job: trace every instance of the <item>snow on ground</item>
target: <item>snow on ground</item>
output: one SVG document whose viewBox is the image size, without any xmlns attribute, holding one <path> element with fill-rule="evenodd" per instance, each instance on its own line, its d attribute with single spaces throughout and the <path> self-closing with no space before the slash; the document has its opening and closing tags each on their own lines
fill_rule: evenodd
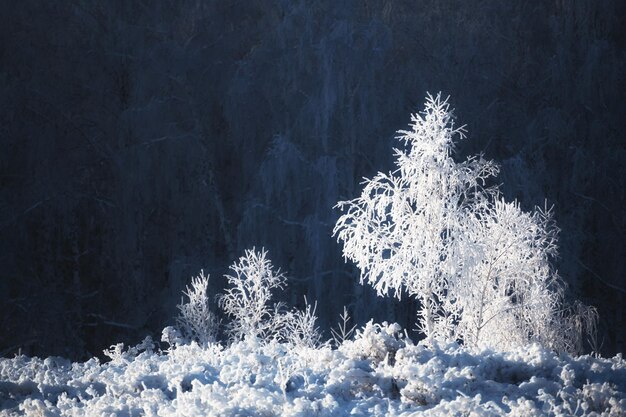
<svg viewBox="0 0 626 417">
<path fill-rule="evenodd" d="M 491 351 L 473 352 L 457 345 L 435 346 L 417 345 L 403 337 L 398 325 L 368 323 L 355 337 L 335 349 L 328 346 L 313 349 L 272 342 L 264 344 L 257 340 L 247 340 L 225 348 L 218 345 L 202 348 L 195 344 L 177 346 L 167 351 L 154 351 L 150 339 L 134 348 L 124 350 L 120 344 L 109 351 L 112 360 L 104 364 L 93 358 L 85 363 L 73 363 L 61 358 L 40 359 L 23 356 L 0 360 L 0 415 L 57 416 L 250 416 L 339 416 L 344 415 L 507 416 L 626 416 L 626 363 L 619 355 L 611 359 L 558 355 L 535 344 L 508 354 Z"/>
</svg>

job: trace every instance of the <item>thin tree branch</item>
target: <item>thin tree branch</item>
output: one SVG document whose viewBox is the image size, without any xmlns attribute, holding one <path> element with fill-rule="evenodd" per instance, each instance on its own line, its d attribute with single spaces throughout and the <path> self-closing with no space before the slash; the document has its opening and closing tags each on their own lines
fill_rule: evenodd
<svg viewBox="0 0 626 417">
<path fill-rule="evenodd" d="M 626 289 L 623 288 L 610 283 L 605 280 L 594 271 L 583 263 L 580 259 L 577 259 L 577 261 L 584 269 L 590 273 L 602 283 L 607 286 L 613 289 L 621 292 L 626 294 Z"/>
</svg>

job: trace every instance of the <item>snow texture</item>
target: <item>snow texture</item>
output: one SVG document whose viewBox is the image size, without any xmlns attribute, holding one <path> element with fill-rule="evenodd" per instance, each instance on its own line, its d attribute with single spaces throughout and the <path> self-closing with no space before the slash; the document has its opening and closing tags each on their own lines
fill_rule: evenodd
<svg viewBox="0 0 626 417">
<path fill-rule="evenodd" d="M 203 348 L 194 342 L 161 351 L 148 339 L 138 346 L 125 350 L 120 343 L 108 351 L 111 361 L 102 364 L 96 358 L 80 364 L 53 357 L 43 359 L 21 356 L 0 359 L 0 416 L 28 415 L 47 416 L 194 416 L 199 415 L 220 416 L 271 415 L 292 416 L 382 415 L 399 416 L 419 415 L 432 416 L 623 416 L 626 412 L 626 363 L 620 355 L 610 359 L 556 354 L 536 344 L 507 353 L 472 350 L 453 344 L 428 346 L 412 343 L 397 324 L 370 323 L 357 331 L 354 339 L 344 341 L 337 349 L 331 349 L 328 343 L 317 349 L 274 341 L 263 343 L 255 338 L 249 338 L 226 347 L 214 343 Z"/>
</svg>

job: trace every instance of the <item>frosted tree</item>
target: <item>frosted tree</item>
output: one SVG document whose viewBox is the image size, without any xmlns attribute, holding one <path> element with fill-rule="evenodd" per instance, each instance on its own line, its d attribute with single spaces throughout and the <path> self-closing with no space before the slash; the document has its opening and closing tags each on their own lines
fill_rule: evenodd
<svg viewBox="0 0 626 417">
<path fill-rule="evenodd" d="M 185 340 L 193 340 L 203 346 L 216 342 L 219 323 L 214 313 L 210 310 L 207 292 L 209 275 L 205 275 L 202 270 L 199 275 L 192 278 L 191 287 L 188 286 L 183 293 L 188 299 L 187 303 L 182 301 L 177 307 L 179 311 L 179 315 L 177 318 L 177 327 Z M 174 329 L 166 329 L 170 331 Z"/>
<path fill-rule="evenodd" d="M 480 158 L 470 158 L 458 165 L 451 156 L 455 138 L 464 138 L 463 126 L 455 129 L 446 100 L 428 95 L 425 112 L 412 116 L 412 131 L 399 131 L 406 149 L 395 149 L 397 170 L 388 174 L 379 173 L 371 180 L 364 180 L 365 187 L 360 197 L 350 201 L 339 202 L 337 206 L 345 212 L 336 223 L 334 233 L 344 245 L 343 254 L 345 258 L 354 261 L 361 271 L 361 281 L 371 284 L 381 296 L 392 290 L 399 299 L 403 289 L 420 300 L 418 325 L 427 337 L 445 338 L 449 336 L 452 316 L 441 310 L 441 301 L 447 292 L 448 282 L 458 268 L 459 260 L 452 256 L 453 243 L 463 231 L 459 221 L 475 202 L 485 199 L 492 191 L 483 187 L 485 179 L 497 173 L 497 166 Z"/>
<path fill-rule="evenodd" d="M 507 203 L 502 200 L 476 207 L 460 222 L 465 228 L 455 243 L 454 257 L 461 260 L 456 276 L 450 280 L 449 295 L 445 301 L 446 309 L 454 311 L 457 317 L 456 336 L 469 345 L 482 345 L 508 347 L 518 346 L 533 340 L 549 346 L 557 343 L 553 327 L 557 324 L 554 319 L 561 303 L 562 295 L 560 281 L 550 265 L 549 258 L 557 253 L 556 241 L 558 230 L 551 219 L 551 212 L 538 210 L 528 214 L 521 210 L 517 202 Z"/>
<path fill-rule="evenodd" d="M 455 128 L 447 100 L 428 95 L 423 113 L 412 116 L 412 130 L 399 132 L 405 149 L 395 149 L 397 169 L 389 174 L 378 173 L 372 180 L 365 180 L 363 192 L 359 198 L 337 204 L 344 213 L 336 223 L 334 233 L 343 244 L 344 258 L 354 261 L 361 271 L 361 282 L 368 282 L 382 295 L 392 291 L 399 298 L 403 290 L 419 300 L 418 325 L 428 339 L 459 340 L 470 346 L 488 346 L 506 349 L 535 340 L 556 349 L 567 349 L 574 344 L 563 323 L 577 323 L 568 319 L 562 304 L 562 286 L 548 259 L 556 253 L 556 229 L 549 211 L 523 212 L 517 203 L 506 203 L 499 197 L 497 188 L 485 187 L 486 180 L 497 174 L 499 167 L 477 155 L 457 164 L 452 155 L 456 139 L 464 138 L 464 128 Z"/>
<path fill-rule="evenodd" d="M 281 305 L 270 306 L 272 289 L 284 289 L 285 277 L 280 271 L 274 271 L 270 260 L 266 258 L 267 252 L 263 249 L 259 252 L 253 250 L 246 250 L 244 255 L 234 264 L 230 268 L 234 274 L 226 276 L 229 286 L 225 293 L 219 296 L 218 303 L 227 315 L 231 316 L 232 320 L 227 326 L 227 330 L 232 340 L 240 340 L 247 336 L 263 339 L 278 336 L 282 322 L 279 312 Z"/>
</svg>

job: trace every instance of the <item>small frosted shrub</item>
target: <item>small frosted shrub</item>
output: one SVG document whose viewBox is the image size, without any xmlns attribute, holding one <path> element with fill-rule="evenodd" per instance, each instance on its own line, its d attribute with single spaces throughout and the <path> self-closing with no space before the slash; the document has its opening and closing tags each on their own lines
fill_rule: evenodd
<svg viewBox="0 0 626 417">
<path fill-rule="evenodd" d="M 297 348 L 317 348 L 321 345 L 322 338 L 319 329 L 316 325 L 317 318 L 316 313 L 317 302 L 312 306 L 307 302 L 305 297 L 305 309 L 302 311 L 296 310 L 283 313 L 282 318 L 282 325 L 281 332 L 285 341 Z"/>
<path fill-rule="evenodd" d="M 378 363 L 386 359 L 392 363 L 395 357 L 395 353 L 406 345 L 407 341 L 400 325 L 396 323 L 390 324 L 384 322 L 381 324 L 374 323 L 371 319 L 363 328 L 356 330 L 354 340 L 346 340 L 338 349 L 351 358 L 361 360 L 369 359 L 374 363 Z"/>
<path fill-rule="evenodd" d="M 351 338 L 356 328 L 356 324 L 349 327 L 348 323 L 352 320 L 348 313 L 347 309 L 344 305 L 343 312 L 340 316 L 341 321 L 337 323 L 337 328 L 331 328 L 331 333 L 335 346 L 339 347 L 342 343 Z"/>
<path fill-rule="evenodd" d="M 171 347 L 175 347 L 180 345 L 185 344 L 185 340 L 176 326 L 167 326 L 162 330 L 161 341 L 168 344 Z"/>
<path fill-rule="evenodd" d="M 166 336 L 168 340 L 163 340 L 174 344 L 180 340 L 195 341 L 202 347 L 216 342 L 219 326 L 219 322 L 214 313 L 210 310 L 208 298 L 207 294 L 209 275 L 205 276 L 202 270 L 198 276 L 192 278 L 191 287 L 188 286 L 183 293 L 188 298 L 188 302 L 182 302 L 177 306 L 179 310 L 179 315 L 177 318 L 177 328 L 180 333 L 178 336 L 170 330 Z"/>
<path fill-rule="evenodd" d="M 246 250 L 244 255 L 229 268 L 233 271 L 233 275 L 226 275 L 230 287 L 218 299 L 218 304 L 232 320 L 226 327 L 228 333 L 232 341 L 242 340 L 246 337 L 254 337 L 265 340 L 279 337 L 281 327 L 284 320 L 279 316 L 283 304 L 270 305 L 273 289 L 283 289 L 285 285 L 285 276 L 279 271 L 274 271 L 271 261 L 267 258 L 267 252 L 263 249 L 259 252 L 253 250 Z"/>
<path fill-rule="evenodd" d="M 152 353 L 155 346 L 151 337 L 152 336 L 146 336 L 142 342 L 135 346 L 128 347 L 127 349 L 124 349 L 124 343 L 120 343 L 113 345 L 111 345 L 109 349 L 104 349 L 103 354 L 111 359 L 112 362 L 116 364 L 124 362 L 129 362 L 133 360 L 142 352 Z"/>
</svg>

